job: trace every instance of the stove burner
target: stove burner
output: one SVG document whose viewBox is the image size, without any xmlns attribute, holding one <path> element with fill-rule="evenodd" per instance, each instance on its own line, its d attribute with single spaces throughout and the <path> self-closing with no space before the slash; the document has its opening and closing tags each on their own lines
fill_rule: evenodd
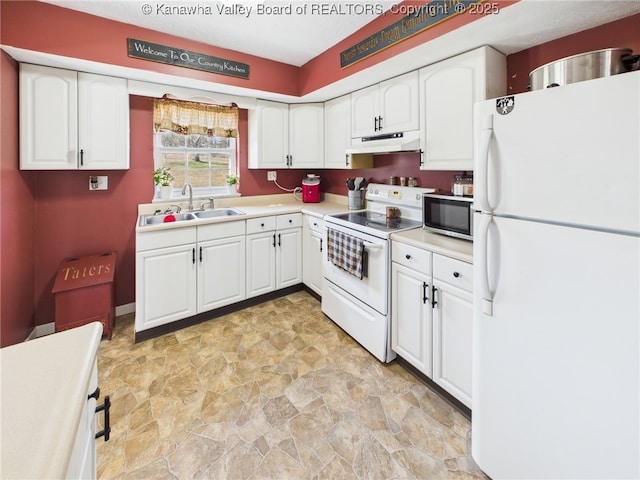
<svg viewBox="0 0 640 480">
<path fill-rule="evenodd" d="M 391 232 L 406 229 L 418 227 L 422 225 L 419 221 L 407 219 L 399 217 L 391 218 L 387 218 L 385 214 L 371 211 L 358 211 L 356 212 L 350 212 L 341 214 L 331 215 L 332 217 L 352 223 L 363 226 L 386 232 Z"/>
</svg>

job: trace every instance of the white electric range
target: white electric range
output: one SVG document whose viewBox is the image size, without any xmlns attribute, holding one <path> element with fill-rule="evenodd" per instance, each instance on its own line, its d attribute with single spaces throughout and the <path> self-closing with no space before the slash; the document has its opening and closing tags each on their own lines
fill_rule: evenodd
<svg viewBox="0 0 640 480">
<path fill-rule="evenodd" d="M 395 353 L 391 350 L 390 333 L 390 275 L 391 255 L 389 241 L 391 233 L 422 227 L 422 198 L 424 193 L 433 193 L 437 189 L 378 184 L 369 184 L 366 190 L 366 209 L 351 211 L 325 216 L 325 241 L 329 246 L 329 228 L 356 238 L 363 243 L 362 264 L 362 278 L 332 263 L 327 254 L 329 249 L 325 248 L 323 254 L 323 276 L 322 311 L 339 326 L 382 362 L 389 362 L 395 358 Z M 396 208 L 398 214 L 393 218 L 387 218 L 387 207 Z"/>
</svg>

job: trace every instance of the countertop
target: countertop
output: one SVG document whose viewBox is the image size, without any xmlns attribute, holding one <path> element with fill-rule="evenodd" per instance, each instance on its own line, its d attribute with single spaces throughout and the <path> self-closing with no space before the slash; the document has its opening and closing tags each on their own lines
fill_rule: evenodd
<svg viewBox="0 0 640 480">
<path fill-rule="evenodd" d="M 222 198 L 215 201 L 215 208 L 232 208 L 242 211 L 244 215 L 239 215 L 189 220 L 181 222 L 174 222 L 143 226 L 139 226 L 139 217 L 136 221 L 136 232 L 140 233 L 207 224 L 241 220 L 269 215 L 277 215 L 293 213 L 302 213 L 320 217 L 329 214 L 344 212 L 348 210 L 347 197 L 325 193 L 323 201 L 316 203 L 304 203 L 290 194 Z M 138 211 L 139 215 L 151 215 L 157 210 L 163 211 L 171 204 L 154 204 L 139 204 Z M 172 203 L 182 206 L 182 212 L 187 211 L 183 203 Z M 199 204 L 197 200 L 193 200 L 195 205 Z"/>
<path fill-rule="evenodd" d="M 432 233 L 422 228 L 419 228 L 391 234 L 391 240 L 403 242 L 417 247 L 427 249 L 433 252 L 437 253 L 469 263 L 473 264 L 473 242 L 438 234 Z"/>
<path fill-rule="evenodd" d="M 83 326 L 0 349 L 0 371 L 1 375 L 0 392 L 0 433 L 1 447 L 0 478 L 65 478 L 80 419 L 86 400 L 86 396 L 102 332 L 102 326 L 99 321 Z"/>
</svg>

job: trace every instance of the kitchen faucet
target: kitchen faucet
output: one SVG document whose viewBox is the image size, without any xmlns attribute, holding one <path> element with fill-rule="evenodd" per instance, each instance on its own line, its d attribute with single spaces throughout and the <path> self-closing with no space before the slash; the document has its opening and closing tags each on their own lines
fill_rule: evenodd
<svg viewBox="0 0 640 480">
<path fill-rule="evenodd" d="M 208 198 L 206 201 L 202 202 L 200 208 L 201 210 L 205 210 L 205 206 L 210 204 L 210 208 L 214 209 L 214 199 L 212 198 Z"/>
<path fill-rule="evenodd" d="M 185 183 L 182 190 L 181 195 L 185 195 L 188 186 L 189 194 L 189 198 L 188 211 L 192 211 L 194 210 L 193 205 L 193 200 L 192 187 L 189 183 Z"/>
</svg>

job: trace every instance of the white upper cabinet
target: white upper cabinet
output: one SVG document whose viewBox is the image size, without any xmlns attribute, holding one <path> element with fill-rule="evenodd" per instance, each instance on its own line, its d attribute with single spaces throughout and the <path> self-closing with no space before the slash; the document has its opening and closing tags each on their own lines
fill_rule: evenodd
<svg viewBox="0 0 640 480">
<path fill-rule="evenodd" d="M 324 164 L 324 104 L 320 103 L 311 103 L 309 104 L 293 104 L 289 106 L 289 167 L 296 168 L 322 168 Z"/>
<path fill-rule="evenodd" d="M 92 170 L 129 169 L 129 101 L 127 80 L 21 63 L 20 68 L 20 169 L 44 170 L 83 169 Z"/>
<path fill-rule="evenodd" d="M 504 95 L 506 90 L 506 59 L 502 54 L 488 47 L 483 47 L 423 68 L 419 71 L 420 93 L 421 147 L 423 154 L 421 170 L 473 170 L 473 106 L 475 102 Z"/>
<path fill-rule="evenodd" d="M 418 72 L 414 71 L 388 80 L 364 89 L 351 93 L 351 138 L 356 138 L 379 135 L 387 133 L 405 132 L 419 129 L 419 95 Z"/>
<path fill-rule="evenodd" d="M 249 110 L 249 151 L 248 164 L 249 168 L 322 168 L 324 164 L 324 107 L 322 103 L 300 104 L 289 105 L 277 102 L 258 100 L 256 110 Z"/>
<path fill-rule="evenodd" d="M 79 126 L 78 135 L 78 145 L 80 149 L 80 168 L 98 170 L 129 169 L 129 99 L 126 79 L 83 73 L 78 73 L 78 122 Z"/>
<path fill-rule="evenodd" d="M 351 99 L 350 95 L 345 95 L 325 102 L 324 107 L 324 130 L 325 134 L 324 145 L 325 159 L 324 168 L 343 169 L 373 168 L 372 156 L 367 156 L 347 154 L 346 150 L 351 147 Z"/>
</svg>

